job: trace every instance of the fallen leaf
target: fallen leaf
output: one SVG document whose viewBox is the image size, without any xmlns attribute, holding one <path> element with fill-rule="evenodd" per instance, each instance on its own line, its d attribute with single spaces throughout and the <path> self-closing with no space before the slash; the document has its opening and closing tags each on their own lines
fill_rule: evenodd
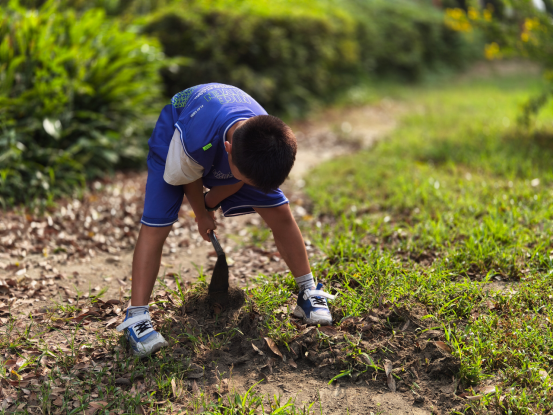
<svg viewBox="0 0 553 415">
<path fill-rule="evenodd" d="M 475 395 L 471 396 L 466 396 L 465 398 L 468 400 L 477 400 L 482 398 L 484 396 L 482 395 Z"/>
<path fill-rule="evenodd" d="M 98 409 L 102 409 L 108 405 L 108 403 L 103 401 L 95 401 L 90 403 L 89 405 L 93 408 Z"/>
<path fill-rule="evenodd" d="M 441 341 L 435 341 L 434 344 L 435 346 L 444 351 L 448 353 L 451 353 L 452 351 L 451 347 L 449 346 L 445 343 Z"/>
<path fill-rule="evenodd" d="M 327 335 L 332 336 L 336 335 L 339 333 L 337 329 L 335 327 L 331 326 L 323 326 L 316 329 L 321 332 L 322 332 Z"/>
<path fill-rule="evenodd" d="M 53 401 L 53 404 L 57 406 L 62 406 L 63 404 L 63 400 L 61 396 L 58 396 L 56 400 Z"/>
<path fill-rule="evenodd" d="M 538 371 L 540 377 L 542 381 L 544 381 L 549 377 L 548 372 L 542 369 L 543 370 L 539 370 L 539 373 Z"/>
<path fill-rule="evenodd" d="M 118 316 L 116 317 L 115 317 L 111 319 L 106 322 L 106 328 L 108 328 L 118 322 L 119 318 L 119 316 Z"/>
<path fill-rule="evenodd" d="M 177 391 L 177 386 L 174 378 L 172 378 L 171 381 L 172 391 L 175 398 L 178 398 L 180 394 L 178 390 Z"/>
<path fill-rule="evenodd" d="M 396 392 L 396 382 L 391 372 L 387 377 L 387 384 L 389 388 L 392 392 Z"/>
<path fill-rule="evenodd" d="M 255 351 L 259 353 L 259 355 L 264 355 L 264 351 L 263 353 L 259 348 L 255 346 L 256 345 L 252 343 L 252 346 Z"/>
<path fill-rule="evenodd" d="M 428 330 L 420 335 L 420 338 L 424 339 L 431 338 L 441 337 L 444 334 L 443 331 L 437 330 Z"/>
<path fill-rule="evenodd" d="M 485 395 L 493 393 L 497 392 L 496 391 L 496 387 L 492 385 L 489 385 L 478 389 L 478 392 L 481 394 Z"/>
<path fill-rule="evenodd" d="M 288 361 L 289 365 L 295 369 L 297 368 L 297 364 L 296 363 L 293 359 L 289 359 Z"/>
<path fill-rule="evenodd" d="M 389 376 L 391 374 L 393 367 L 392 363 L 390 360 L 386 359 L 385 361 L 384 359 L 384 367 L 386 375 L 387 376 Z"/>
<path fill-rule="evenodd" d="M 282 360 L 283 356 L 282 354 L 276 345 L 273 340 L 267 337 L 264 337 L 265 340 L 272 352 L 281 357 Z"/>
</svg>

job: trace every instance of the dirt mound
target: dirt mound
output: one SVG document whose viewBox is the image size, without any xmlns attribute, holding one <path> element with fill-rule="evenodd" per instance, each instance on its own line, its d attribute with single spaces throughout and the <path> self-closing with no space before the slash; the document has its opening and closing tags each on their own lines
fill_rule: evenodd
<svg viewBox="0 0 553 415">
<path fill-rule="evenodd" d="M 456 378 L 460 369 L 460 360 L 449 353 L 450 349 L 444 342 L 444 331 L 432 329 L 419 316 L 428 314 L 426 310 L 401 309 L 388 305 L 373 310 L 365 316 L 344 318 L 339 325 L 318 328 L 302 326 L 300 321 L 290 320 L 297 328 L 297 334 L 288 344 L 276 344 L 266 335 L 262 316 L 257 313 L 243 291 L 235 288 L 229 292 L 228 298 L 215 300 L 207 295 L 207 290 L 190 294 L 181 310 L 182 326 L 188 335 L 178 343 L 188 350 L 192 361 L 206 368 L 203 387 L 207 388 L 221 382 L 218 374 L 225 373 L 232 388 L 245 391 L 258 382 L 254 389 L 262 393 L 279 393 L 285 398 L 296 396 L 299 404 L 313 402 L 312 390 L 319 390 L 328 402 L 324 403 L 324 413 L 342 413 L 343 405 L 347 406 L 349 414 L 366 413 L 367 408 L 386 409 L 391 413 L 446 414 L 462 408 L 462 399 L 455 394 L 460 385 Z M 390 389 L 384 368 L 386 362 L 390 362 L 396 389 Z M 310 393 L 302 395 L 306 389 L 305 378 L 314 384 L 307 387 Z M 342 396 L 348 401 L 339 405 L 336 397 Z M 329 384 L 330 379 L 343 375 Z"/>
</svg>

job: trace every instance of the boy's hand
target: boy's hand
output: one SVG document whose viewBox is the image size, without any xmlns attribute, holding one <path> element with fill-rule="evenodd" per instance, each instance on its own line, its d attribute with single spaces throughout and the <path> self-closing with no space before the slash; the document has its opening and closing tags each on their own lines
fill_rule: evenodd
<svg viewBox="0 0 553 415">
<path fill-rule="evenodd" d="M 217 229 L 217 224 L 216 224 L 214 212 L 206 212 L 202 216 L 194 218 L 198 226 L 198 230 L 200 235 L 205 241 L 210 242 L 210 239 L 208 235 L 208 231 L 213 231 Z"/>
</svg>

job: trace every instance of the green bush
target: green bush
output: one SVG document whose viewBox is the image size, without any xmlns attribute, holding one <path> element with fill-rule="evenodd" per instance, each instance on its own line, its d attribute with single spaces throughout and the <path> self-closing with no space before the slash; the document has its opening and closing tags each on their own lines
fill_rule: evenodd
<svg viewBox="0 0 553 415">
<path fill-rule="evenodd" d="M 103 10 L 93 9 L 78 15 L 59 1 L 49 0 L 38 9 L 24 9 L 14 0 L 0 10 L 0 204 L 6 206 L 39 200 L 43 203 L 82 187 L 87 179 L 105 174 L 116 166 L 142 159 L 147 137 L 144 119 L 159 96 L 159 63 L 163 56 L 156 41 L 123 30 L 119 24 L 107 19 Z"/>
<path fill-rule="evenodd" d="M 193 59 L 188 65 L 170 67 L 162 72 L 168 96 L 192 85 L 214 81 L 232 84 L 243 88 L 255 97 L 271 112 L 298 115 L 318 98 L 325 97 L 329 98 L 354 75 L 359 53 L 359 46 L 356 41 L 355 22 L 349 15 L 337 9 L 326 14 L 297 5 L 294 11 L 277 3 L 227 1 L 192 3 L 184 7 L 181 1 L 150 16 L 144 30 L 160 40 L 167 56 L 184 56 Z"/>
<path fill-rule="evenodd" d="M 270 112 L 297 116 L 317 101 L 331 101 L 335 94 L 366 76 L 394 75 L 411 80 L 419 78 L 426 70 L 444 67 L 458 67 L 482 49 L 480 44 L 472 46 L 470 36 L 447 29 L 441 12 L 431 7 L 404 1 L 379 1 L 343 0 L 332 2 L 321 0 L 305 0 L 301 1 L 277 0 L 271 2 L 238 0 L 181 0 L 160 9 L 143 21 L 145 33 L 157 36 L 168 56 L 183 56 L 193 59 L 186 66 L 171 66 L 163 74 L 167 96 L 171 95 L 194 84 L 215 81 L 233 84 L 243 88 L 254 95 Z M 473 43 L 479 43 L 473 35 Z"/>
</svg>

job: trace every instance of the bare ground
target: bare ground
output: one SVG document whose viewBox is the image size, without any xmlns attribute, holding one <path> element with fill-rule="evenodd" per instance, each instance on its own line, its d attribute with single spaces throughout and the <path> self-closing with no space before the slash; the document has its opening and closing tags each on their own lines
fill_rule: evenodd
<svg viewBox="0 0 553 415">
<path fill-rule="evenodd" d="M 110 179 L 96 182 L 82 200 L 63 200 L 43 218 L 22 212 L 0 212 L 0 323 L 6 324 L 10 315 L 24 321 L 32 313 L 39 320 L 54 304 L 75 305 L 103 292 L 102 298 L 119 300 L 118 304 L 102 304 L 96 309 L 81 311 L 96 313 L 106 319 L 86 326 L 88 332 L 110 330 L 122 319 L 131 284 L 132 249 L 138 233 L 146 177 L 145 173 L 119 174 Z M 314 408 L 325 414 L 417 414 L 446 413 L 455 403 L 452 373 L 456 364 L 430 339 L 419 339 L 414 332 L 416 317 L 396 314 L 398 327 L 404 327 L 393 368 L 407 371 L 420 386 L 419 394 L 413 393 L 406 383 L 399 384 L 396 392 L 390 392 L 385 375 L 377 372 L 342 378 L 330 385 L 328 380 L 340 372 L 340 356 L 313 348 L 309 339 L 317 329 L 305 330 L 295 342 L 297 350 L 277 357 L 261 339 L 254 342 L 263 355 L 255 350 L 248 338 L 259 336 L 243 310 L 234 313 L 245 334 L 236 337 L 229 349 L 208 356 L 202 352 L 190 357 L 192 361 L 206 364 L 214 370 L 212 375 L 207 374 L 200 382 L 206 389 L 217 384 L 222 376 L 227 378 L 227 389 L 244 392 L 261 379 L 266 379 L 255 388 L 265 394 L 296 398 L 297 403 L 316 402 Z M 350 109 L 330 110 L 294 126 L 299 142 L 299 151 L 295 167 L 284 187 L 294 214 L 303 227 L 315 226 L 307 208 L 308 202 L 302 192 L 305 176 L 311 167 L 324 160 L 369 146 L 394 128 L 397 116 L 405 110 L 392 100 L 384 100 L 378 105 Z M 257 216 L 247 216 L 220 219 L 219 235 L 231 264 L 231 285 L 244 287 L 253 283 L 252 278 L 259 274 L 283 274 L 288 270 L 273 245 L 268 231 Z M 192 213 L 185 202 L 179 217 L 164 247 L 160 277 L 154 295 L 165 297 L 167 288 L 176 287 L 171 273 L 180 273 L 188 284 L 198 279 L 200 269 L 208 275 L 215 262 L 214 250 L 197 235 Z M 387 336 L 385 328 L 377 323 L 393 311 L 380 308 L 371 318 L 376 321 L 355 321 L 323 332 L 330 337 L 343 337 L 348 330 L 347 324 L 370 324 L 375 326 L 364 334 L 365 347 L 372 349 Z M 196 315 L 194 310 L 172 310 L 178 328 L 193 329 L 206 315 Z M 67 347 L 64 337 L 52 331 L 47 341 L 63 350 Z M 421 366 L 429 356 L 438 362 L 436 367 Z M 316 258 L 320 253 L 307 241 L 309 256 Z M 60 321 L 56 326 L 62 331 L 72 322 Z M 10 393 L 4 384 L 4 397 L 19 393 L 14 387 Z M 214 330 L 208 317 L 203 329 Z M 15 357 L 6 352 L 2 359 L 8 362 Z M 9 402 L 0 395 L 0 403 L 9 407 Z M 106 356 L 98 353 L 95 358 L 102 360 Z M 244 331 L 244 324 L 251 328 Z"/>
</svg>

